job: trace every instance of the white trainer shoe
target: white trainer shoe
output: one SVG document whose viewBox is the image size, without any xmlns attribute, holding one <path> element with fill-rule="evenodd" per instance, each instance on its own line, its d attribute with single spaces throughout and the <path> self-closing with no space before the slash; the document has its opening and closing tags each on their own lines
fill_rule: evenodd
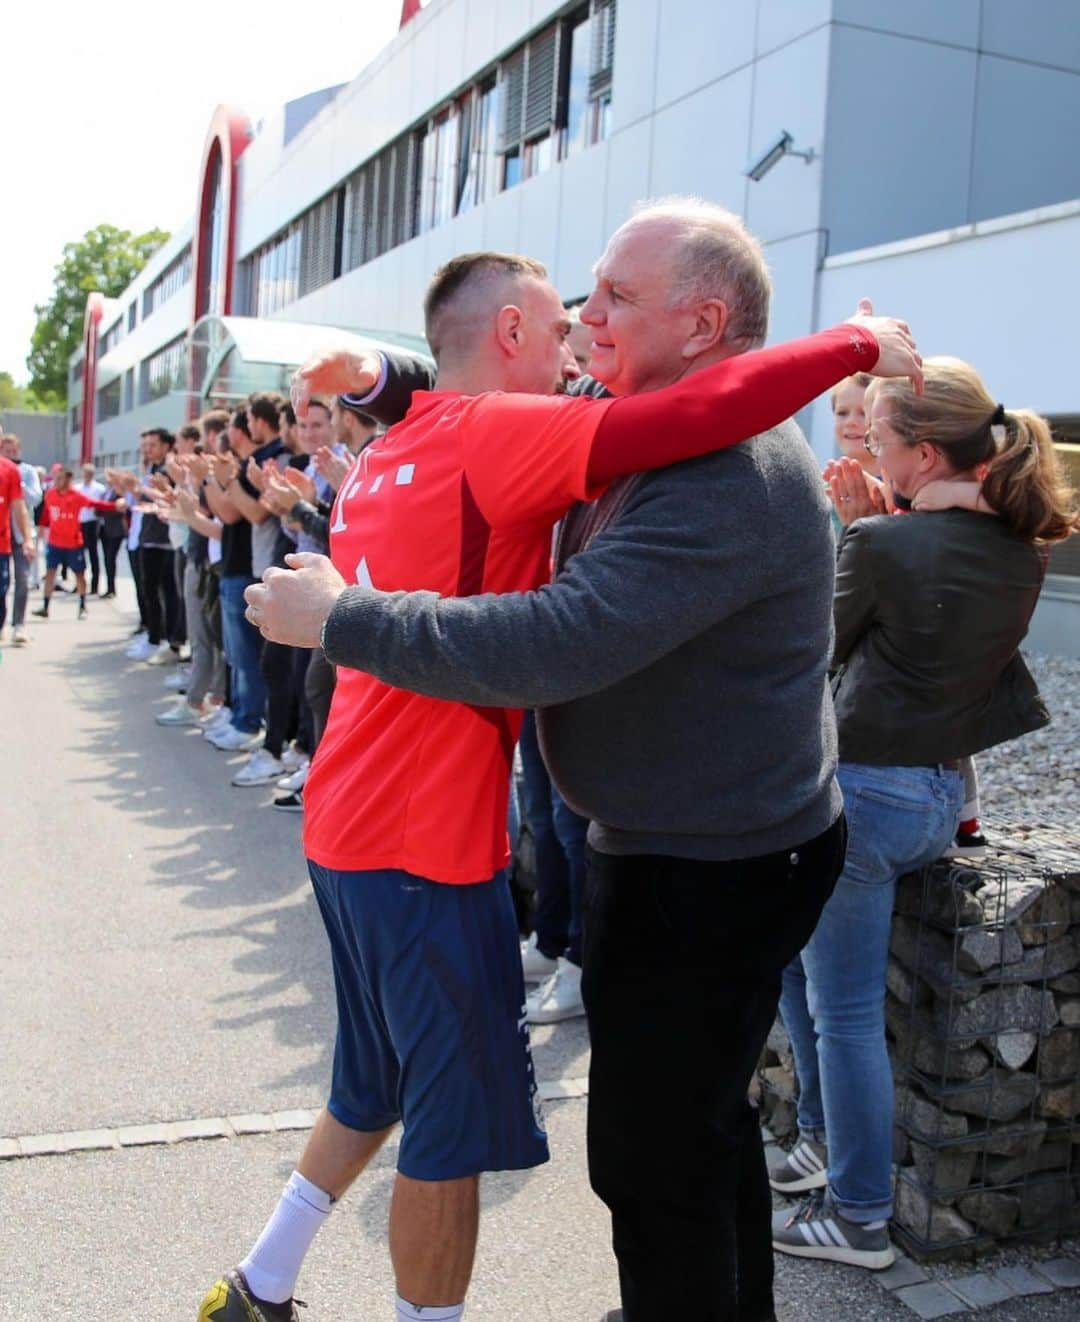
<svg viewBox="0 0 1080 1322">
<path fill-rule="evenodd" d="M 173 705 L 156 716 L 155 720 L 158 725 L 167 727 L 182 726 L 195 726 L 198 722 L 198 712 L 187 703 L 186 698 L 179 696 Z"/>
<path fill-rule="evenodd" d="M 296 793 L 302 790 L 306 782 L 310 766 L 306 764 L 290 774 L 280 779 L 277 783 L 277 788 L 286 793 Z"/>
<path fill-rule="evenodd" d="M 157 666 L 177 663 L 179 657 L 167 641 L 163 641 L 153 649 L 150 655 L 145 658 L 148 664 Z"/>
<path fill-rule="evenodd" d="M 557 972 L 557 960 L 549 958 L 541 953 L 537 944 L 537 936 L 534 931 L 525 942 L 521 942 L 521 950 L 524 980 L 528 983 L 545 982 Z"/>
<path fill-rule="evenodd" d="M 226 704 L 220 704 L 208 707 L 204 715 L 200 717 L 199 723 L 204 731 L 228 724 L 231 719 L 232 711 Z"/>
<path fill-rule="evenodd" d="M 287 773 L 295 773 L 307 765 L 310 759 L 308 754 L 296 748 L 295 744 L 289 743 L 283 750 L 281 760 Z"/>
<path fill-rule="evenodd" d="M 222 729 L 215 729 L 207 732 L 206 738 L 213 746 L 221 751 L 235 752 L 242 751 L 250 751 L 262 742 L 263 734 L 261 730 L 251 733 L 246 733 L 229 724 Z"/>
<path fill-rule="evenodd" d="M 11 635 L 11 642 L 13 646 L 25 646 L 29 641 L 29 636 L 23 626 L 14 626 Z"/>
<path fill-rule="evenodd" d="M 150 644 L 148 640 L 143 639 L 127 649 L 124 655 L 130 660 L 142 662 L 147 661 L 156 654 L 159 645 Z"/>
<path fill-rule="evenodd" d="M 190 682 L 190 667 L 180 665 L 171 673 L 166 675 L 163 684 L 164 689 L 173 692 L 185 692 Z"/>
<path fill-rule="evenodd" d="M 274 782 L 279 778 L 283 769 L 283 762 L 271 754 L 264 748 L 256 748 L 242 768 L 232 777 L 231 784 L 238 787 L 260 786 Z"/>
<path fill-rule="evenodd" d="M 585 1015 L 581 991 L 581 968 L 560 956 L 554 974 L 526 998 L 526 1019 L 531 1024 L 552 1023 Z"/>
</svg>

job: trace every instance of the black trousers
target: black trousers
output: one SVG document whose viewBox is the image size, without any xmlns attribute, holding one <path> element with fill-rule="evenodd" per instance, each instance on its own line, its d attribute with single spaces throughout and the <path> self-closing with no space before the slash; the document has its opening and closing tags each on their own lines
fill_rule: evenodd
<svg viewBox="0 0 1080 1322">
<path fill-rule="evenodd" d="M 106 580 L 106 591 L 115 594 L 116 590 L 116 568 L 119 549 L 126 539 L 123 534 L 116 536 L 103 535 L 101 540 Z"/>
<path fill-rule="evenodd" d="M 591 1185 L 610 1210 L 625 1322 L 666 1322 L 685 1315 L 701 1322 L 764 1322 L 774 1316 L 770 1194 L 757 1116 L 746 1097 L 752 1074 L 777 1011 L 783 969 L 808 941 L 842 868 L 847 832 L 843 820 L 807 844 L 766 856 L 724 863 L 655 856 L 614 856 L 588 851 L 582 986 L 592 1042 L 587 1142 Z"/>
<path fill-rule="evenodd" d="M 100 559 L 99 552 L 100 530 L 100 521 L 95 518 L 81 523 L 80 527 L 87 559 L 90 570 L 90 581 L 88 590 L 91 595 L 97 594 L 99 590 L 100 576 Z"/>
<path fill-rule="evenodd" d="M 295 648 L 267 640 L 263 644 L 260 667 L 266 693 L 266 727 L 264 746 L 274 757 L 280 758 L 286 742 L 295 735 L 298 724 L 300 694 L 296 690 L 297 678 L 294 659 Z"/>
<path fill-rule="evenodd" d="M 149 642 L 156 645 L 165 639 L 174 644 L 178 643 L 178 601 L 174 573 L 174 551 L 170 548 L 143 546 L 139 550 L 139 568 L 142 580 L 144 610 Z"/>
<path fill-rule="evenodd" d="M 148 617 L 144 592 L 141 559 L 141 549 L 137 547 L 133 549 L 128 545 L 127 555 L 135 587 L 140 623 L 144 628 L 148 628 Z"/>
<path fill-rule="evenodd" d="M 336 680 L 336 668 L 326 658 L 321 648 L 314 648 L 311 652 L 304 685 L 305 698 L 312 715 L 312 745 L 309 751 L 313 755 L 322 737 L 327 722 Z"/>
</svg>

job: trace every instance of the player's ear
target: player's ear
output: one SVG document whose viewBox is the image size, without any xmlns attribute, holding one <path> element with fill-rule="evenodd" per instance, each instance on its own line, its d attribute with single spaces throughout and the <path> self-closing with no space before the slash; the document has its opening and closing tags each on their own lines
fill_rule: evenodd
<svg viewBox="0 0 1080 1322">
<path fill-rule="evenodd" d="M 514 304 L 502 306 L 497 313 L 495 327 L 497 344 L 506 356 L 517 356 L 523 341 L 523 315 L 521 309 Z"/>
</svg>

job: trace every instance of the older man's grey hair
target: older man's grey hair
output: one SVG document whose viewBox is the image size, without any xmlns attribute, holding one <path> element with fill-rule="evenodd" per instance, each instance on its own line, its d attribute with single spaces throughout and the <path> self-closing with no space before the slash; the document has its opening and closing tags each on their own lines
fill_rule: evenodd
<svg viewBox="0 0 1080 1322">
<path fill-rule="evenodd" d="M 672 306 L 682 306 L 711 299 L 722 299 L 729 311 L 725 340 L 747 350 L 761 346 L 767 337 L 772 283 L 762 247 L 737 214 L 700 198 L 688 196 L 669 196 L 637 203 L 630 223 L 668 219 L 679 223 L 684 235 L 675 259 L 670 297 Z"/>
</svg>

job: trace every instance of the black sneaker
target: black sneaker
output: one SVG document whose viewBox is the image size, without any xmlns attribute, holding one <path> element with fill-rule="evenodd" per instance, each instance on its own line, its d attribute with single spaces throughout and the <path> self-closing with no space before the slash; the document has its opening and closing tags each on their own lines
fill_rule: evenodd
<svg viewBox="0 0 1080 1322">
<path fill-rule="evenodd" d="M 86 605 L 80 605 L 77 615 L 77 619 L 81 620 L 88 617 L 88 611 Z"/>
<path fill-rule="evenodd" d="M 272 806 L 276 809 L 286 812 L 303 813 L 303 799 L 301 791 L 295 791 L 288 794 L 274 798 Z"/>
<path fill-rule="evenodd" d="M 238 1269 L 231 1269 L 210 1288 L 200 1306 L 196 1322 L 299 1322 L 296 1305 L 305 1306 L 301 1300 L 291 1300 L 278 1305 L 257 1299 L 250 1291 L 242 1272 Z"/>
<path fill-rule="evenodd" d="M 40 608 L 35 609 L 30 613 L 35 617 L 44 619 L 48 619 L 48 608 L 44 606 Z"/>
<path fill-rule="evenodd" d="M 943 854 L 943 858 L 981 858 L 986 855 L 988 847 L 987 841 L 982 831 L 970 832 L 958 830 L 952 843 Z"/>
</svg>

